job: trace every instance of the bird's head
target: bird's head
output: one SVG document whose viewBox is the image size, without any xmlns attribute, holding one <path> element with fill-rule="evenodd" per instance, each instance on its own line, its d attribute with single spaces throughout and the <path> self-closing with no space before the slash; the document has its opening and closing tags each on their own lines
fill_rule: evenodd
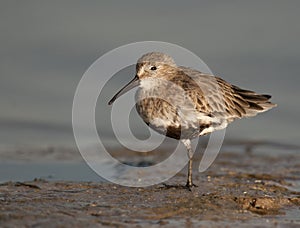
<svg viewBox="0 0 300 228">
<path fill-rule="evenodd" d="M 136 86 L 143 85 L 143 82 L 148 81 L 145 79 L 154 79 L 166 75 L 172 71 L 176 66 L 176 65 L 173 59 L 169 56 L 163 53 L 159 52 L 151 52 L 144 55 L 138 59 L 136 66 L 136 74 L 134 78 L 117 93 L 115 95 L 109 102 L 108 104 L 110 105 L 119 97 Z"/>
<path fill-rule="evenodd" d="M 148 78 L 152 78 L 157 77 L 164 75 L 170 70 L 174 67 L 176 67 L 176 65 L 173 59 L 169 56 L 163 53 L 157 52 L 152 52 L 144 55 L 140 58 L 138 60 L 136 66 L 136 76 L 141 80 Z"/>
</svg>

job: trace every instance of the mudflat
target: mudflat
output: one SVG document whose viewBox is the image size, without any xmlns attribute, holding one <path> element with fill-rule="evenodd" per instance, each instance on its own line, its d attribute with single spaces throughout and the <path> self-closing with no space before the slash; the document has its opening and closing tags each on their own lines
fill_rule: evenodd
<svg viewBox="0 0 300 228">
<path fill-rule="evenodd" d="M 284 153 L 277 149 L 277 153 L 272 153 L 271 148 L 267 148 L 268 152 L 251 152 L 227 150 L 221 152 L 212 166 L 205 173 L 196 173 L 197 161 L 195 165 L 195 182 L 198 186 L 189 191 L 184 186 L 186 179 L 186 168 L 165 183 L 143 188 L 125 187 L 106 182 L 64 181 L 37 179 L 30 181 L 14 182 L 5 182 L 0 185 L 0 227 L 86 227 L 90 226 L 107 227 L 172 227 L 176 226 L 185 227 L 212 227 L 237 226 L 249 227 L 258 226 L 277 226 L 299 227 L 300 221 L 300 154 L 296 152 L 290 153 Z M 126 157 L 126 151 L 122 154 Z"/>
</svg>

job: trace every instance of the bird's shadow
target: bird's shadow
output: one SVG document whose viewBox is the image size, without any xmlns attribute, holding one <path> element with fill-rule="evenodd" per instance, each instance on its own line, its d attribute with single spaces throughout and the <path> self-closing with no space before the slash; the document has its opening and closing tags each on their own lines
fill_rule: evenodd
<svg viewBox="0 0 300 228">
<path fill-rule="evenodd" d="M 171 188 L 178 189 L 183 189 L 187 190 L 192 191 L 192 190 L 194 187 L 198 187 L 199 186 L 195 185 L 191 187 L 186 185 L 176 184 L 172 184 L 162 183 L 163 186 L 160 187 L 160 189 L 173 189 Z"/>
</svg>

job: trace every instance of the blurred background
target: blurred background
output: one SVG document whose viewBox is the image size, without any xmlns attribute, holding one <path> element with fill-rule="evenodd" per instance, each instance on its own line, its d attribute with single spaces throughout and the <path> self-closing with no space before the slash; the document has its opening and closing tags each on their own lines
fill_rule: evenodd
<svg viewBox="0 0 300 228">
<path fill-rule="evenodd" d="M 300 80 L 300 47 L 299 43 L 300 31 L 299 1 L 277 1 L 273 0 L 257 1 L 178 1 L 78 1 L 74 0 L 50 1 L 29 1 L 1 0 L 0 5 L 0 108 L 0 147 L 15 146 L 60 146 L 75 147 L 72 130 L 72 103 L 76 87 L 87 68 L 103 54 L 122 45 L 137 41 L 154 40 L 174 43 L 190 50 L 201 58 L 215 74 L 238 86 L 273 95 L 272 101 L 278 104 L 277 108 L 253 118 L 235 122 L 227 130 L 226 139 L 266 140 L 275 142 L 297 144 L 299 140 L 299 121 L 300 111 L 299 102 L 300 92 L 299 88 Z M 103 100 L 108 100 L 124 83 L 133 77 L 133 67 L 115 76 L 111 88 Z M 97 124 L 104 132 L 111 120 L 97 115 Z M 102 102 L 97 108 L 109 114 L 111 108 Z M 140 128 L 134 124 L 141 124 L 141 121 L 131 121 L 132 128 L 137 132 Z"/>
</svg>

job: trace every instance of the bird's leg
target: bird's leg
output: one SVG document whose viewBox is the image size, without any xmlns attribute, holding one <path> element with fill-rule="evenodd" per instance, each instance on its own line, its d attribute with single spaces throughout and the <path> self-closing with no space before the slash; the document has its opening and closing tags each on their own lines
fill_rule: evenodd
<svg viewBox="0 0 300 228">
<path fill-rule="evenodd" d="M 193 151 L 191 145 L 191 141 L 188 139 L 183 139 L 181 140 L 182 142 L 185 146 L 187 150 L 187 154 L 189 159 L 188 168 L 188 175 L 186 187 L 190 188 L 195 186 L 197 186 L 193 184 L 192 177 L 192 163 Z"/>
</svg>

